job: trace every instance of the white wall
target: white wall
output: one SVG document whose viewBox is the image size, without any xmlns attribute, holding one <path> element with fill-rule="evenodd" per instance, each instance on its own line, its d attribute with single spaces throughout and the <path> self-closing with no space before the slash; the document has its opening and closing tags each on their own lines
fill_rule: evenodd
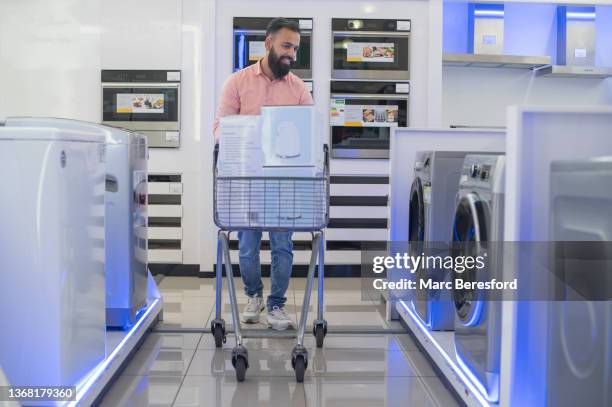
<svg viewBox="0 0 612 407">
<path fill-rule="evenodd" d="M 0 2 L 0 103 L 0 117 L 15 115 L 33 115 L 63 117 L 96 122 L 101 121 L 101 102 L 100 69 L 182 69 L 182 100 L 181 147 L 177 149 L 150 149 L 149 172 L 176 172 L 182 174 L 184 187 L 183 252 L 183 263 L 199 264 L 200 210 L 200 140 L 202 128 L 202 85 L 203 69 L 202 48 L 203 1 L 193 0 L 59 0 L 51 2 L 36 0 Z"/>
<path fill-rule="evenodd" d="M 85 120 L 98 121 L 101 91 L 99 86 L 100 36 L 97 20 L 100 10 L 99 0 L 89 1 L 67 0 L 50 2 L 42 0 L 0 1 L 0 117 L 11 115 L 41 115 L 67 117 Z"/>
<path fill-rule="evenodd" d="M 505 126 L 507 106 L 518 104 L 543 105 L 612 105 L 612 79 L 603 80 L 579 78 L 566 78 L 534 77 L 530 70 L 471 68 L 443 67 L 443 125 L 447 126 L 452 124 Z"/>
</svg>

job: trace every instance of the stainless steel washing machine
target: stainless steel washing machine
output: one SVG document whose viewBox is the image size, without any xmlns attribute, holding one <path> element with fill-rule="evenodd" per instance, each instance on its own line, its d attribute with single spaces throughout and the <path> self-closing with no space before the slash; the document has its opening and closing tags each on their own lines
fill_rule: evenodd
<svg viewBox="0 0 612 407">
<path fill-rule="evenodd" d="M 416 153 L 415 172 L 410 195 L 409 220 L 409 229 L 410 251 L 412 256 L 419 256 L 423 253 L 434 256 L 439 255 L 448 255 L 448 232 L 453 220 L 453 212 L 462 165 L 465 157 L 470 152 L 452 151 L 429 151 Z M 454 309 L 450 290 L 416 289 L 412 300 L 413 308 L 421 320 L 432 330 L 452 330 L 454 326 Z M 450 279 L 450 274 L 445 270 L 437 270 L 421 266 L 415 273 L 416 282 L 430 279 L 439 282 Z"/>
<path fill-rule="evenodd" d="M 105 136 L 106 183 L 105 202 L 104 240 L 106 279 L 106 322 L 109 327 L 127 328 L 136 322 L 139 313 L 146 306 L 148 269 L 147 264 L 147 138 L 141 134 L 93 123 L 67 119 L 36 117 L 8 117 L 5 122 L 5 127 L 47 127 L 88 132 Z"/>
<path fill-rule="evenodd" d="M 555 242 L 552 259 L 554 270 L 561 283 L 556 284 L 556 297 L 564 301 L 549 302 L 547 345 L 547 406 L 572 406 L 581 405 L 612 406 L 612 304 L 611 300 L 612 286 L 612 157 L 580 161 L 556 161 L 551 163 L 550 188 L 550 240 Z"/>
<path fill-rule="evenodd" d="M 475 268 L 453 273 L 454 279 L 474 281 L 502 280 L 503 266 L 500 243 L 503 239 L 504 196 L 505 180 L 505 155 L 467 155 L 464 160 L 452 229 L 453 251 L 455 255 L 480 256 L 487 254 L 485 268 L 479 270 Z M 491 403 L 496 403 L 499 399 L 499 385 L 501 334 L 501 302 L 488 301 L 486 292 L 478 290 L 461 290 L 453 289 L 453 296 L 455 315 L 455 346 L 458 363 L 469 376 L 474 378 Z"/>
</svg>

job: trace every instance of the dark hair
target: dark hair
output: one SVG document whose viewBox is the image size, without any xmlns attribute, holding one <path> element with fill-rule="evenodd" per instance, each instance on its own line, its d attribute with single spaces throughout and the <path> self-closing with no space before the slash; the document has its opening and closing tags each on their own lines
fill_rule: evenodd
<svg viewBox="0 0 612 407">
<path fill-rule="evenodd" d="M 300 29 L 298 23 L 284 18 L 275 18 L 269 22 L 266 29 L 266 36 L 271 35 L 276 33 L 282 29 L 285 28 L 297 33 L 300 33 Z"/>
</svg>

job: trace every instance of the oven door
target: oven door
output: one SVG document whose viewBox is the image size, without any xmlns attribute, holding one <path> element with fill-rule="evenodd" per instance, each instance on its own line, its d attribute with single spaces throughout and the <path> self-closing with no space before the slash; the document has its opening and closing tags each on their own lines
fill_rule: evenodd
<svg viewBox="0 0 612 407">
<path fill-rule="evenodd" d="M 374 79 L 397 80 L 410 80 L 409 66 L 409 41 L 410 35 L 406 33 L 379 33 L 350 31 L 352 32 L 334 32 L 332 58 L 333 62 L 332 73 L 332 78 L 341 79 Z"/>
<path fill-rule="evenodd" d="M 179 84 L 141 84 L 127 83 L 125 84 L 109 84 L 103 86 L 103 123 L 118 127 L 122 127 L 133 130 L 156 130 L 179 131 Z"/>
<path fill-rule="evenodd" d="M 240 70 L 257 62 L 265 56 L 265 30 L 234 30 L 234 72 Z M 312 79 L 311 58 L 311 32 L 302 32 L 299 46 L 295 61 L 292 65 L 291 71 L 302 79 Z"/>
<path fill-rule="evenodd" d="M 376 95 L 354 94 L 331 94 L 330 120 L 331 132 L 332 158 L 389 158 L 390 135 L 392 127 L 407 127 L 408 117 L 408 95 Z"/>
</svg>

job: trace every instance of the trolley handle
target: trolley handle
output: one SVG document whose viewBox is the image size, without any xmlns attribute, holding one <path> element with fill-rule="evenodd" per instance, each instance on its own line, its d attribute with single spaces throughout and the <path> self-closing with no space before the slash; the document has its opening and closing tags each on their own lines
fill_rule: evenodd
<svg viewBox="0 0 612 407">
<path fill-rule="evenodd" d="M 218 142 L 214 144 L 213 159 L 213 173 L 216 173 L 218 157 L 219 153 L 219 144 Z"/>
</svg>

